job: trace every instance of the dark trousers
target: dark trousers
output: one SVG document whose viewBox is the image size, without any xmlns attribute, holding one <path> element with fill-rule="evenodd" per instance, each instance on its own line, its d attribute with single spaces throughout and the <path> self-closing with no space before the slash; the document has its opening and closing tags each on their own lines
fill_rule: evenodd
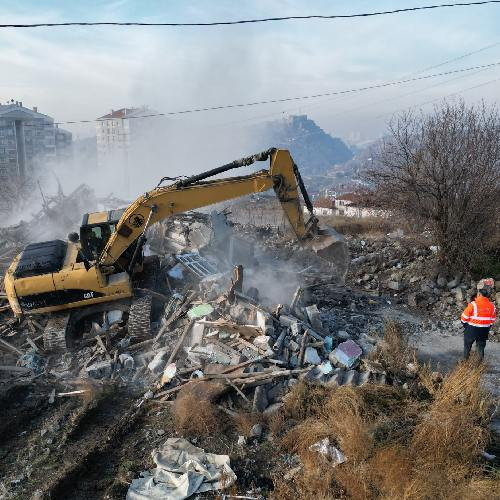
<svg viewBox="0 0 500 500">
<path fill-rule="evenodd" d="M 466 325 L 464 333 L 464 359 L 468 359 L 473 343 L 476 342 L 476 351 L 481 361 L 483 360 L 484 356 L 484 351 L 489 332 L 489 328 L 474 327 L 470 325 Z"/>
</svg>

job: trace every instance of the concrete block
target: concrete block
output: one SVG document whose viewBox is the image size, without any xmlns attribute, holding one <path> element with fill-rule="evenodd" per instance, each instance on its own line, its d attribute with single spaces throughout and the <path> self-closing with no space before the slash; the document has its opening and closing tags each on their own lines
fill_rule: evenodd
<svg viewBox="0 0 500 500">
<path fill-rule="evenodd" d="M 352 340 L 347 340 L 339 345 L 330 355 L 330 360 L 334 359 L 343 365 L 348 368 L 354 365 L 358 359 L 359 359 L 363 352 L 361 348 L 357 343 Z"/>
<path fill-rule="evenodd" d="M 87 367 L 86 371 L 90 378 L 99 379 L 106 378 L 110 376 L 112 372 L 112 362 L 107 360 L 101 362 L 95 363 Z"/>
<path fill-rule="evenodd" d="M 321 357 L 318 354 L 317 350 L 313 347 L 307 347 L 305 351 L 304 359 L 304 363 L 318 365 L 322 363 Z"/>
<path fill-rule="evenodd" d="M 305 308 L 307 316 L 311 325 L 314 329 L 321 330 L 322 330 L 323 326 L 320 314 L 320 312 L 318 309 L 316 304 L 309 306 Z"/>
</svg>

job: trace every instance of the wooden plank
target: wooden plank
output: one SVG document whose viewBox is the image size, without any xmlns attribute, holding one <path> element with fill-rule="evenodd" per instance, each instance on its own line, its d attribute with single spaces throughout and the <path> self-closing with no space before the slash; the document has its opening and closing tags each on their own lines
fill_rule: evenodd
<svg viewBox="0 0 500 500">
<path fill-rule="evenodd" d="M 187 335 L 196 321 L 195 319 L 192 319 L 185 328 L 179 339 L 172 352 L 167 361 L 165 366 L 167 366 L 173 362 L 179 351 Z"/>
<path fill-rule="evenodd" d="M 12 345 L 6 341 L 2 339 L 0 339 L 0 346 L 3 347 L 11 352 L 15 352 L 17 354 L 21 356 L 25 354 L 24 352 L 20 350 L 16 347 Z"/>
</svg>

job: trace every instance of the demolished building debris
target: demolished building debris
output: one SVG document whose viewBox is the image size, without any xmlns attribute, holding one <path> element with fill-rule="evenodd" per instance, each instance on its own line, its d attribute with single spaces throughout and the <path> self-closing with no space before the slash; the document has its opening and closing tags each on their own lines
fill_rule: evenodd
<svg viewBox="0 0 500 500">
<path fill-rule="evenodd" d="M 129 331 L 124 311 L 110 311 L 84 324 L 83 332 L 68 352 L 47 351 L 40 340 L 49 316 L 27 316 L 19 321 L 11 315 L 4 293 L 0 293 L 0 391 L 8 392 L 10 387 L 26 387 L 34 384 L 43 393 L 44 405 L 57 406 L 59 401 L 95 397 L 108 387 L 131 394 L 122 407 L 113 400 L 120 413 L 117 424 L 106 438 L 135 421 L 142 408 L 169 408 L 179 398 L 192 394 L 201 401 L 206 398 L 222 412 L 231 416 L 245 410 L 269 419 L 282 408 L 290 390 L 302 380 L 325 387 L 399 384 L 381 364 L 368 358 L 378 344 L 389 301 L 406 302 L 403 293 L 410 293 L 416 282 L 408 275 L 413 257 L 394 258 L 398 243 L 393 240 L 385 246 L 372 242 L 349 241 L 354 253 L 354 262 L 347 279 L 357 290 L 336 282 L 327 264 L 314 254 L 298 250 L 296 243 L 284 237 L 259 237 L 252 227 L 223 222 L 221 214 L 190 213 L 176 216 L 150 229 L 147 246 L 159 257 L 158 279 L 164 283 L 167 295 L 157 294 L 160 313 L 149 337 L 138 338 Z M 183 456 L 188 460 L 191 454 L 204 462 L 204 451 L 183 440 L 162 440 L 160 433 L 148 441 L 154 448 L 156 469 L 140 478 L 127 476 L 130 486 L 128 498 L 159 498 L 159 491 L 178 489 L 179 498 L 212 488 L 220 488 L 221 474 L 205 462 L 206 471 L 192 479 L 190 467 L 180 460 L 176 464 L 163 460 L 178 445 L 187 447 Z M 323 438 L 310 448 L 335 464 L 348 460 L 342 451 Z M 229 457 L 218 457 L 216 465 L 224 468 L 224 488 L 235 481 L 241 468 L 229 468 Z M 22 478 L 6 475 L 0 480 L 9 494 L 25 491 Z M 240 442 L 245 447 L 266 434 L 256 421 Z M 430 296 L 436 288 L 441 294 L 460 286 L 466 278 L 449 279 L 444 286 L 430 285 Z M 44 432 L 44 447 L 50 450 L 57 433 L 50 429 Z M 234 253 L 222 251 L 220 242 L 229 238 L 236 242 Z M 408 287 L 384 286 L 386 277 L 408 283 Z M 420 263 L 426 258 L 425 250 L 415 249 L 415 253 L 422 252 Z M 365 279 L 368 265 L 373 272 Z"/>
</svg>

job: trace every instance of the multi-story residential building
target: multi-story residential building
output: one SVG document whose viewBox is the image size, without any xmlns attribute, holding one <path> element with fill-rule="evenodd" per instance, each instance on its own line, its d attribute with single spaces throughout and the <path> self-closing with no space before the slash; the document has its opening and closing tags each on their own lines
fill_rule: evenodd
<svg viewBox="0 0 500 500">
<path fill-rule="evenodd" d="M 148 135 L 149 120 L 139 118 L 152 112 L 145 107 L 139 108 L 124 108 L 117 110 L 111 110 L 111 113 L 98 118 L 96 123 L 97 129 L 97 140 L 98 162 L 100 166 L 104 166 L 109 161 L 128 161 L 128 156 L 133 145 Z"/>
<path fill-rule="evenodd" d="M 36 173 L 39 168 L 45 165 L 54 164 L 58 158 L 66 158 L 71 148 L 72 136 L 70 132 L 56 128 L 52 117 L 38 112 L 37 108 L 30 109 L 23 106 L 22 102 L 15 102 L 0 106 L 0 177 L 25 178 Z"/>
</svg>

